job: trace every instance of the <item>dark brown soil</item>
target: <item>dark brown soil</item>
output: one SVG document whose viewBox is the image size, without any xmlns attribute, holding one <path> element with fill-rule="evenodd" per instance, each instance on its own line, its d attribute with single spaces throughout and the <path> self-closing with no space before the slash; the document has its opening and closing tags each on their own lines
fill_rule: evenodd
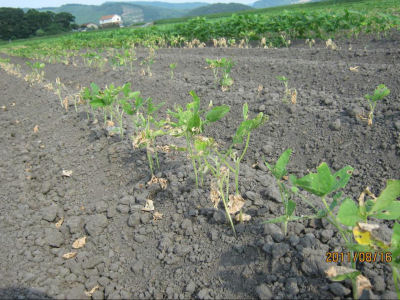
<svg viewBox="0 0 400 300">
<path fill-rule="evenodd" d="M 273 163 L 286 148 L 294 149 L 288 172 L 299 176 L 308 173 L 325 160 L 335 171 L 349 164 L 356 170 L 344 193 L 356 199 L 367 185 L 377 195 L 385 186 L 386 179 L 400 179 L 400 62 L 399 35 L 384 40 L 340 41 L 337 50 L 328 50 L 322 42 L 310 48 L 301 41 L 286 49 L 158 49 L 151 77 L 141 75 L 139 61 L 147 55 L 147 50 L 139 49 L 133 74 L 122 68 L 114 70 L 108 65 L 105 70 L 85 67 L 78 59 L 78 66 L 45 63 L 45 83 L 54 82 L 58 76 L 72 94 L 94 82 L 100 86 L 131 82 L 134 89 L 157 102 L 166 101 L 166 106 L 160 115 L 165 118 L 166 109 L 176 104 L 184 105 L 191 100 L 189 91 L 194 90 L 200 97 L 205 108 L 211 99 L 215 105 L 226 104 L 231 106 L 230 115 L 205 132 L 223 143 L 228 143 L 241 119 L 242 104 L 247 101 L 252 116 L 261 111 L 271 117 L 267 123 L 252 134 L 249 150 L 241 167 L 240 190 L 246 201 L 245 212 L 253 216 L 249 223 L 236 225 L 239 239 L 234 238 L 222 210 L 215 211 L 209 197 L 209 186 L 195 189 L 191 162 L 177 153 L 161 154 L 157 176 L 168 179 L 167 190 L 150 188 L 146 184 L 150 178 L 145 152 L 132 148 L 127 120 L 127 138 L 110 137 L 102 127 L 102 120 L 95 125 L 81 106 L 76 113 L 72 104 L 67 112 L 61 107 L 57 96 L 39 84 L 32 85 L 0 69 L 0 106 L 6 106 L 0 112 L 0 154 L 0 297 L 55 298 L 89 298 L 84 292 L 98 286 L 91 298 L 223 298 L 227 299 L 262 298 L 351 298 L 351 282 L 333 283 L 325 277 L 324 270 L 331 265 L 325 262 L 327 251 L 343 251 L 340 237 L 332 226 L 323 221 L 304 221 L 290 223 L 287 237 L 283 236 L 279 226 L 261 224 L 266 220 L 281 215 L 283 208 L 272 179 L 263 163 L 263 159 Z M 370 296 L 386 299 L 395 297 L 390 265 L 383 263 L 360 263 L 358 267 L 374 286 Z M 214 86 L 212 71 L 206 68 L 205 58 L 231 58 L 236 64 L 232 71 L 234 84 L 230 91 L 224 92 Z M 373 127 L 355 115 L 367 114 L 368 108 L 364 95 L 371 92 L 382 82 L 391 90 L 391 94 L 377 105 Z M 282 103 L 284 86 L 275 78 L 281 75 L 288 77 L 290 88 L 297 88 L 297 105 Z M 153 220 L 152 214 L 140 211 L 147 197 L 152 197 L 157 211 L 163 214 L 162 220 Z M 86 246 L 77 250 L 72 249 L 72 242 L 87 235 Z M 24 59 L 12 57 L 11 62 L 20 65 L 24 74 L 29 72 Z M 311 212 L 300 200 L 295 214 L 299 215 Z M 62 255 L 72 251 L 79 252 L 75 258 L 65 260 Z M 177 63 L 174 79 L 170 79 L 170 63 Z M 73 170 L 71 177 L 62 176 L 62 170 Z M 62 217 L 63 223 L 59 229 L 55 225 Z M 385 223 L 383 227 L 390 229 L 392 223 Z M 264 87 L 258 94 L 259 84 Z M 357 72 L 349 70 L 357 66 Z"/>
</svg>

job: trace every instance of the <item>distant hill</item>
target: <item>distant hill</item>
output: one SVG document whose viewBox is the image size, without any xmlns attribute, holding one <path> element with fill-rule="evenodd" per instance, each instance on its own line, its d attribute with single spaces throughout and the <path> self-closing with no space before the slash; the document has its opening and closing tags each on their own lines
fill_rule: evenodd
<svg viewBox="0 0 400 300">
<path fill-rule="evenodd" d="M 252 4 L 253 8 L 265 8 L 270 7 L 287 5 L 294 4 L 306 3 L 311 2 L 315 2 L 322 1 L 324 0 L 258 0 Z"/>
<path fill-rule="evenodd" d="M 142 5 L 159 7 L 172 9 L 181 10 L 190 10 L 194 9 L 198 7 L 210 5 L 208 3 L 204 2 L 193 2 L 175 3 L 156 1 L 133 1 L 135 2 L 130 2 L 128 3 Z"/>
<path fill-rule="evenodd" d="M 221 13 L 234 12 L 252 9 L 254 9 L 250 6 L 249 6 L 237 3 L 228 3 L 230 4 L 222 3 L 215 3 L 217 4 L 206 5 L 208 6 L 203 6 L 190 10 L 187 14 L 186 12 L 185 16 L 195 16 L 212 14 Z"/>
<path fill-rule="evenodd" d="M 94 5 L 68 4 L 57 7 L 45 7 L 37 10 L 42 11 L 52 11 L 56 13 L 63 12 L 68 12 L 75 16 L 75 22 L 78 24 L 88 23 L 90 22 L 98 24 L 100 17 L 106 15 L 117 14 L 121 15 L 125 25 L 142 22 L 148 22 L 160 19 L 181 17 L 188 11 L 184 9 L 174 9 L 166 7 L 137 4 L 130 2 L 108 2 L 98 6 Z"/>
</svg>

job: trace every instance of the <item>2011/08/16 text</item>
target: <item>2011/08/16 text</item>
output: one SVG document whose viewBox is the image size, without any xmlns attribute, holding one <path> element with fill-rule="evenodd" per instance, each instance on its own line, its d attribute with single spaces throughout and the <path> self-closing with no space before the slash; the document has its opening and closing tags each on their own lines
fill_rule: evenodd
<svg viewBox="0 0 400 300">
<path fill-rule="evenodd" d="M 348 262 L 355 261 L 372 263 L 377 262 L 385 262 L 390 263 L 392 260 L 392 252 L 352 252 L 354 253 L 348 252 L 326 252 L 326 262 L 331 263 L 337 263 L 346 261 Z"/>
</svg>

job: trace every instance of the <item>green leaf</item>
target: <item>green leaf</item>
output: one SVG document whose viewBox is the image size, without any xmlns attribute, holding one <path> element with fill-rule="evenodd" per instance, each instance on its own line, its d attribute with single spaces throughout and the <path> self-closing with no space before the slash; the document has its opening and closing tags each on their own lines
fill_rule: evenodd
<svg viewBox="0 0 400 300">
<path fill-rule="evenodd" d="M 189 109 L 193 109 L 193 112 L 196 113 L 199 111 L 200 105 L 200 99 L 195 92 L 193 90 L 188 93 L 192 96 L 193 100 L 193 101 L 187 105 L 188 110 Z"/>
<path fill-rule="evenodd" d="M 342 281 L 347 279 L 351 279 L 354 280 L 357 276 L 361 274 L 361 272 L 354 269 L 348 269 L 350 270 L 346 273 L 340 274 L 336 276 L 332 277 L 328 277 L 333 281 Z"/>
<path fill-rule="evenodd" d="M 104 107 L 106 106 L 102 99 L 96 98 L 98 99 L 94 99 L 90 101 L 90 104 L 93 108 Z"/>
<path fill-rule="evenodd" d="M 348 166 L 344 167 L 333 175 L 336 180 L 336 182 L 334 186 L 331 188 L 334 190 L 336 190 L 340 188 L 344 188 L 347 184 L 354 170 L 351 166 Z"/>
<path fill-rule="evenodd" d="M 243 106 L 243 110 L 242 112 L 243 116 L 243 120 L 247 120 L 248 118 L 248 105 L 246 102 Z"/>
<path fill-rule="evenodd" d="M 217 106 L 212 108 L 206 115 L 206 120 L 209 122 L 214 122 L 219 120 L 222 118 L 229 112 L 230 108 L 228 105 L 224 105 L 220 106 Z"/>
<path fill-rule="evenodd" d="M 301 178 L 297 179 L 295 176 L 291 176 L 291 180 L 294 184 L 315 195 L 320 196 L 325 196 L 332 191 L 332 187 L 334 184 L 334 178 L 331 174 L 329 167 L 326 163 L 322 163 L 317 169 L 317 173 L 310 173 Z"/>
<path fill-rule="evenodd" d="M 371 209 L 372 210 L 368 213 L 371 214 L 375 214 L 385 209 L 391 205 L 393 201 L 395 201 L 400 195 L 400 180 L 388 180 L 386 186 L 386 188 L 382 191 L 380 195 L 375 201 L 375 203 Z"/>
<path fill-rule="evenodd" d="M 276 165 L 273 167 L 272 172 L 276 179 L 280 180 L 281 178 L 287 174 L 287 172 L 286 167 L 290 159 L 291 154 L 292 152 L 292 148 L 291 150 L 290 148 L 283 152 L 277 161 Z"/>
<path fill-rule="evenodd" d="M 371 247 L 366 245 L 354 244 L 347 244 L 346 246 L 348 250 L 358 252 L 372 252 L 374 249 Z"/>
<path fill-rule="evenodd" d="M 294 201 L 290 200 L 288 201 L 287 210 L 287 216 L 290 217 L 293 213 L 295 211 L 296 203 Z"/>
<path fill-rule="evenodd" d="M 391 240 L 391 246 L 392 256 L 394 259 L 398 257 L 400 254 L 400 225 L 399 223 L 395 223 L 393 227 L 393 230 Z"/>
<path fill-rule="evenodd" d="M 188 120 L 187 127 L 187 131 L 191 134 L 192 134 L 197 130 L 196 134 L 201 132 L 201 121 L 200 116 L 196 113 Z"/>
<path fill-rule="evenodd" d="M 96 84 L 92 82 L 90 85 L 90 86 L 92 90 L 92 96 L 95 95 L 97 95 L 99 92 L 99 88 Z"/>
<path fill-rule="evenodd" d="M 379 219 L 392 220 L 396 220 L 400 218 L 400 201 L 393 201 L 390 205 L 380 212 L 377 213 L 370 216 Z"/>
<path fill-rule="evenodd" d="M 346 198 L 340 206 L 337 216 L 338 221 L 344 225 L 353 227 L 355 226 L 357 222 L 361 220 L 358 209 L 358 207 L 355 202 L 351 199 L 350 198 Z"/>
</svg>

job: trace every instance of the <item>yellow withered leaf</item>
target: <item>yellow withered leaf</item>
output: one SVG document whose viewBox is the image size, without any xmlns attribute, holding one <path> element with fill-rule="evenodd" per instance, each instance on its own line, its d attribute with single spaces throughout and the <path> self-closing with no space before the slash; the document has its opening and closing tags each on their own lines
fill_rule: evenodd
<svg viewBox="0 0 400 300">
<path fill-rule="evenodd" d="M 64 219 L 63 217 L 55 224 L 56 228 L 60 228 L 63 223 Z"/>
<path fill-rule="evenodd" d="M 39 126 L 37 125 L 35 125 L 34 129 L 33 127 L 33 132 L 36 133 L 39 131 Z"/>
<path fill-rule="evenodd" d="M 106 122 L 107 127 L 113 127 L 115 125 L 113 121 L 109 120 Z"/>
<path fill-rule="evenodd" d="M 74 258 L 77 254 L 77 252 L 71 252 L 64 254 L 62 257 L 65 259 L 69 259 Z"/>
<path fill-rule="evenodd" d="M 353 233 L 354 237 L 358 244 L 363 245 L 372 245 L 372 241 L 371 234 L 369 231 L 363 231 L 359 226 L 355 226 L 353 229 Z"/>
<path fill-rule="evenodd" d="M 97 285 L 94 287 L 89 291 L 85 291 L 85 295 L 89 297 L 91 297 L 94 292 L 98 289 L 99 289 L 99 285 Z"/>
<path fill-rule="evenodd" d="M 74 241 L 73 245 L 72 243 L 72 248 L 77 249 L 82 248 L 86 243 L 86 236 L 82 237 Z"/>
</svg>

